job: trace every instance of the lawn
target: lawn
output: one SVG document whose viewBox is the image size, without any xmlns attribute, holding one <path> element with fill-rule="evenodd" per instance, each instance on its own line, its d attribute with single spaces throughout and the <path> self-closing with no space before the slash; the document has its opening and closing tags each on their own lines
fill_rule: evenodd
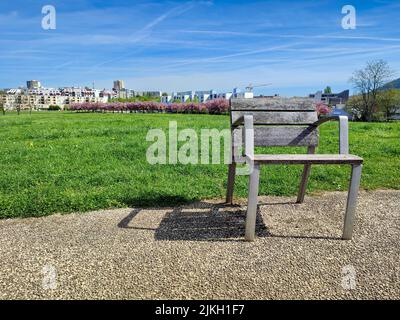
<svg viewBox="0 0 400 320">
<path fill-rule="evenodd" d="M 192 128 L 199 132 L 203 128 L 225 129 L 229 127 L 229 117 L 222 115 L 117 114 L 37 112 L 32 114 L 24 113 L 20 115 L 9 113 L 0 117 L 0 218 L 38 216 L 59 212 L 63 213 L 116 207 L 168 205 L 207 198 L 223 198 L 225 193 L 227 170 L 227 165 L 150 165 L 146 160 L 146 150 L 151 143 L 145 139 L 148 130 L 152 128 L 168 128 L 169 121 L 178 121 L 178 129 Z M 350 151 L 365 158 L 362 180 L 362 189 L 400 189 L 400 123 L 350 123 Z M 281 195 L 296 195 L 302 166 L 283 166 L 266 166 L 262 167 L 260 194 Z M 350 169 L 345 166 L 315 166 L 312 170 L 308 192 L 328 190 L 347 190 Z M 329 123 L 322 126 L 319 153 L 337 152 L 337 123 Z M 238 176 L 234 196 L 245 197 L 247 192 L 247 176 Z M 278 148 L 281 153 L 305 152 L 305 148 Z"/>
</svg>

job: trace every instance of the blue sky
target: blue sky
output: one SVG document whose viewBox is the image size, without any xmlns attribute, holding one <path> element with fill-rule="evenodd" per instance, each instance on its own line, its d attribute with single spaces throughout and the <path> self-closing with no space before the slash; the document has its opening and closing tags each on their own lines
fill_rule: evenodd
<svg viewBox="0 0 400 320">
<path fill-rule="evenodd" d="M 335 91 L 352 88 L 348 81 L 354 69 L 361 68 L 368 60 L 386 59 L 400 78 L 400 1 L 394 1 L 227 1 L 128 1 L 76 0 L 62 1 L 46 0 L 12 1 L 0 0 L 0 88 L 23 86 L 28 79 L 38 79 L 46 87 L 71 86 L 91 86 L 94 80 L 97 88 L 110 88 L 114 79 L 124 79 L 128 88 L 140 90 L 154 90 L 173 91 L 197 89 L 231 90 L 234 86 L 244 87 L 249 83 L 273 83 L 268 87 L 257 89 L 256 93 L 290 95 L 305 95 L 330 85 Z M 357 9 L 357 30 L 345 30 L 341 27 L 342 7 L 349 4 Z M 57 13 L 57 30 L 42 30 L 42 6 L 49 4 L 55 6 Z"/>
</svg>

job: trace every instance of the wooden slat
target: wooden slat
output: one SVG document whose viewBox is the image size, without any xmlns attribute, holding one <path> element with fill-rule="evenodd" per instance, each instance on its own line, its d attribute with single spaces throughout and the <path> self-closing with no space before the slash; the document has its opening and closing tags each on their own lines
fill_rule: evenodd
<svg viewBox="0 0 400 320">
<path fill-rule="evenodd" d="M 327 154 L 277 154 L 273 155 L 254 155 L 254 161 L 262 163 L 271 164 L 361 164 L 363 161 L 363 159 L 357 156 L 353 155 L 349 155 L 339 154 L 335 155 Z"/>
<path fill-rule="evenodd" d="M 313 104 L 314 101 L 312 99 L 304 98 L 257 98 L 251 99 L 239 98 L 235 98 L 230 100 L 230 106 L 231 110 L 247 110 L 280 111 L 315 111 L 315 108 Z"/>
<path fill-rule="evenodd" d="M 314 127 L 294 127 L 296 126 L 264 127 L 259 126 L 254 128 L 254 145 L 257 146 L 317 146 L 319 137 L 318 130 Z M 234 138 L 233 140 L 234 146 L 239 146 L 244 141 L 242 137 L 243 127 L 234 128 Z"/>
<path fill-rule="evenodd" d="M 302 112 L 304 111 L 297 112 L 263 111 L 252 112 L 246 111 L 231 111 L 231 123 L 233 124 L 241 117 L 248 114 L 253 115 L 255 125 L 266 124 L 275 124 L 300 125 L 305 124 L 309 125 L 315 123 L 318 119 L 316 112 Z"/>
</svg>

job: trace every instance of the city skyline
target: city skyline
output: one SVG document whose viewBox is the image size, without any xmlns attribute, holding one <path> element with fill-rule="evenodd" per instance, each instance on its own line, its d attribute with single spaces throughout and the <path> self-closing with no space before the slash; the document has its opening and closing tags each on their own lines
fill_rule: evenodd
<svg viewBox="0 0 400 320">
<path fill-rule="evenodd" d="M 8 91 L 25 90 L 42 90 L 49 91 L 47 90 L 70 89 L 95 90 L 98 91 L 133 91 L 141 93 L 151 92 L 147 90 L 136 90 L 133 88 L 127 88 L 123 79 L 114 80 L 107 86 L 100 88 L 95 86 L 95 82 L 92 83 L 92 87 L 86 86 L 76 86 L 72 85 L 62 86 L 58 85 L 51 87 L 47 86 L 39 80 L 35 79 L 25 81 L 25 85 L 21 85 L 17 87 L 0 88 L 0 90 Z M 157 90 L 151 91 L 154 92 L 159 92 L 161 97 L 162 94 L 188 92 L 194 92 L 211 91 L 215 92 L 221 90 L 209 89 L 203 89 L 193 88 L 189 90 L 179 90 L 170 92 L 163 90 Z M 228 92 L 253 92 L 253 87 L 237 88 L 231 88 Z M 270 84 L 257 86 L 255 87 L 265 87 Z"/>
<path fill-rule="evenodd" d="M 48 87 L 72 86 L 91 87 L 94 80 L 97 88 L 110 88 L 114 79 L 124 79 L 126 87 L 138 90 L 157 90 L 169 92 L 213 88 L 218 91 L 228 91 L 235 87 L 243 88 L 250 83 L 261 83 L 272 82 L 271 86 L 254 90 L 255 94 L 307 95 L 329 85 L 337 92 L 351 87 L 348 81 L 354 69 L 361 68 L 369 60 L 384 58 L 396 70 L 400 70 L 400 63 L 397 58 L 400 48 L 399 22 L 396 18 L 400 9 L 400 5 L 394 1 L 351 1 L 357 12 L 356 30 L 344 30 L 341 25 L 343 6 L 350 3 L 342 1 L 326 1 L 319 3 L 308 1 L 266 1 L 258 2 L 222 1 L 158 2 L 138 1 L 133 5 L 131 1 L 70 1 L 66 4 L 60 1 L 51 2 L 56 10 L 57 26 L 56 30 L 43 30 L 41 26 L 43 2 L 39 1 L 17 1 L 0 4 L 0 26 L 2 30 L 0 60 L 0 87 L 7 88 L 22 86 L 27 79 L 39 79 Z"/>
</svg>

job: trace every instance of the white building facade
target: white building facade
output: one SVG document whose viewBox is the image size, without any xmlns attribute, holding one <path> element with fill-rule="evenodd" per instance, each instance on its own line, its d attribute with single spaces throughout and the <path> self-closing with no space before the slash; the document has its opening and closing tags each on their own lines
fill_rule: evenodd
<svg viewBox="0 0 400 320">
<path fill-rule="evenodd" d="M 2 96 L 1 100 L 4 108 L 8 110 L 14 110 L 18 108 L 22 109 L 45 110 L 51 106 L 56 105 L 63 109 L 74 103 L 93 102 L 107 102 L 109 98 L 106 96 L 102 95 L 100 90 L 85 88 L 67 87 L 69 88 L 52 89 L 54 88 L 42 88 L 26 89 L 28 88 L 11 89 L 7 90 Z"/>
<path fill-rule="evenodd" d="M 184 102 L 197 101 L 201 103 L 216 99 L 224 99 L 228 100 L 233 97 L 234 98 L 254 98 L 253 92 L 242 92 L 235 88 L 232 92 L 226 92 L 218 93 L 214 90 L 191 91 L 175 92 L 171 94 L 163 95 L 161 98 L 161 102 L 165 103 L 178 102 Z"/>
</svg>

